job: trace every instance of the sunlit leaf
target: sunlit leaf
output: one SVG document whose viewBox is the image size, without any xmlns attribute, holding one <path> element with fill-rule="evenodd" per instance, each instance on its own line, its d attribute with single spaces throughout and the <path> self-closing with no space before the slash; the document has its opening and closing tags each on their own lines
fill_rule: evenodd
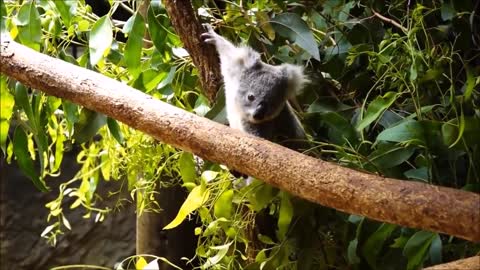
<svg viewBox="0 0 480 270">
<path fill-rule="evenodd" d="M 187 198 L 182 205 L 179 210 L 176 217 L 167 225 L 163 229 L 165 230 L 174 228 L 181 224 L 186 217 L 201 206 L 209 199 L 210 191 L 205 189 L 201 186 L 197 186 L 190 192 Z"/>
<path fill-rule="evenodd" d="M 142 51 L 144 34 L 145 30 L 145 23 L 143 18 L 137 11 L 128 21 L 133 21 L 132 28 L 129 32 L 127 43 L 126 43 L 124 55 L 127 68 L 130 73 L 134 79 L 137 78 L 141 71 L 141 55 Z"/>
<path fill-rule="evenodd" d="M 138 269 L 144 269 L 145 266 L 148 265 L 147 261 L 145 260 L 146 259 L 140 256 L 137 260 L 135 264 L 135 268 Z"/>
<path fill-rule="evenodd" d="M 205 269 L 207 269 L 219 263 L 224 257 L 227 253 L 231 244 L 231 242 L 224 245 L 212 247 L 209 248 L 213 250 L 218 250 L 218 252 L 213 256 L 208 258 L 206 262 L 204 263 L 202 267 Z"/>
<path fill-rule="evenodd" d="M 30 1 L 24 3 L 17 14 L 16 21 L 19 30 L 19 34 L 18 36 L 21 42 L 31 48 L 38 51 L 40 49 L 40 45 L 42 34 L 42 30 L 41 25 L 40 16 L 35 4 L 35 1 Z"/>
<path fill-rule="evenodd" d="M 71 19 L 75 16 L 76 12 L 77 5 L 77 1 L 53 1 L 57 9 L 58 10 L 63 21 L 67 27 L 70 26 Z"/>
<path fill-rule="evenodd" d="M 183 183 L 188 183 L 195 182 L 195 181 L 197 177 L 195 164 L 192 153 L 184 152 L 180 155 L 179 162 L 180 175 L 183 181 Z"/>
<path fill-rule="evenodd" d="M 10 125 L 10 120 L 15 102 L 14 97 L 9 91 L 7 86 L 6 77 L 2 75 L 0 78 L 0 97 L 1 95 L 0 104 L 0 146 L 4 154 L 6 153 L 6 142 Z"/>
<path fill-rule="evenodd" d="M 143 267 L 142 268 L 138 268 L 136 269 L 149 270 L 156 270 L 160 269 L 159 266 L 158 259 L 155 259 L 153 260 L 149 263 Z"/>
<path fill-rule="evenodd" d="M 221 194 L 217 200 L 214 205 L 214 215 L 218 218 L 222 218 L 230 219 L 232 215 L 233 208 L 233 204 L 232 201 L 234 193 L 233 189 L 228 189 Z"/>
<path fill-rule="evenodd" d="M 107 54 L 110 49 L 113 39 L 113 34 L 111 22 L 109 17 L 106 15 L 96 21 L 93 26 L 90 33 L 89 40 L 89 48 L 90 63 L 93 67 Z"/>
<path fill-rule="evenodd" d="M 0 3 L 0 34 L 4 34 L 4 33 L 8 32 L 8 30 L 6 26 L 6 22 L 7 20 L 3 18 L 7 18 L 7 12 L 6 7 L 4 1 L 5 0 L 1 0 Z"/>
<path fill-rule="evenodd" d="M 289 194 L 285 192 L 281 192 L 280 194 L 281 200 L 279 212 L 279 217 L 277 223 L 278 228 L 278 232 L 277 234 L 279 239 L 281 240 L 285 239 L 287 233 L 291 222 L 293 217 L 294 211 L 292 203 L 291 203 Z"/>
</svg>

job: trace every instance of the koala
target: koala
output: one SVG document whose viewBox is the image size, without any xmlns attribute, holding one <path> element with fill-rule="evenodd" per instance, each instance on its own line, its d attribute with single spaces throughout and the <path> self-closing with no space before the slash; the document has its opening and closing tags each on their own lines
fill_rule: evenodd
<svg viewBox="0 0 480 270">
<path fill-rule="evenodd" d="M 303 128 L 289 103 L 288 99 L 293 97 L 308 81 L 303 72 L 303 67 L 289 64 L 284 64 L 276 66 L 265 63 L 261 60 L 259 53 L 247 46 L 236 46 L 215 32 L 209 24 L 205 25 L 207 32 L 201 36 L 204 42 L 215 46 L 220 58 L 221 70 L 225 86 L 226 108 L 227 118 L 231 127 L 245 132 L 280 144 L 298 151 L 307 139 Z"/>
</svg>

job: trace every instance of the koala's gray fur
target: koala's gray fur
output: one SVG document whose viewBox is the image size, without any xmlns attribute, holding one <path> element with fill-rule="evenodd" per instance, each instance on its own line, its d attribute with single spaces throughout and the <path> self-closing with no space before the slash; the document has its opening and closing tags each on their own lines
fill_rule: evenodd
<svg viewBox="0 0 480 270">
<path fill-rule="evenodd" d="M 205 25 L 208 31 L 201 36 L 206 43 L 215 45 L 220 58 L 222 75 L 224 80 L 225 88 L 227 118 L 231 127 L 268 140 L 273 141 L 294 149 L 298 150 L 299 142 L 306 142 L 306 136 L 301 124 L 289 104 L 288 99 L 294 96 L 303 86 L 308 81 L 303 74 L 303 67 L 289 64 L 284 64 L 277 66 L 270 65 L 261 61 L 260 54 L 249 47 L 243 46 L 238 47 L 214 32 L 210 25 Z"/>
</svg>

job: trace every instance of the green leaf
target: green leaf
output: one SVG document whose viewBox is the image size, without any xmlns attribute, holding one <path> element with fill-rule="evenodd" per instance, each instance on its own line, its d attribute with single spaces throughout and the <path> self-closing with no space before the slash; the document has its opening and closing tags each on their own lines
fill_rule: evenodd
<svg viewBox="0 0 480 270">
<path fill-rule="evenodd" d="M 105 125 L 107 121 L 106 116 L 100 113 L 95 112 L 84 108 L 81 113 L 80 122 L 76 123 L 74 128 L 75 132 L 73 136 L 77 143 L 83 143 L 91 139 L 97 133 L 99 129 Z"/>
<path fill-rule="evenodd" d="M 423 231 L 419 231 L 412 236 L 407 242 L 403 250 L 403 254 L 408 258 L 407 270 L 411 270 L 416 269 L 421 266 L 426 257 L 429 247 L 433 239 L 436 235 L 435 233 Z"/>
<path fill-rule="evenodd" d="M 433 265 L 441 264 L 443 262 L 442 257 L 442 242 L 439 234 L 436 234 L 433 239 L 429 250 L 429 254 L 430 260 Z"/>
<path fill-rule="evenodd" d="M 109 16 L 105 15 L 95 22 L 91 30 L 89 38 L 89 45 L 90 65 L 94 66 L 102 59 L 104 55 L 107 55 L 110 49 L 113 39 L 113 34 L 111 22 Z"/>
<path fill-rule="evenodd" d="M 471 69 L 467 66 L 465 66 L 466 72 L 466 82 L 465 86 L 464 95 L 465 101 L 469 101 L 475 87 L 475 77 Z"/>
<path fill-rule="evenodd" d="M 415 169 L 411 169 L 403 173 L 405 177 L 406 177 L 409 179 L 422 180 L 420 181 L 428 182 L 429 180 L 429 175 L 428 168 L 426 167 L 422 167 Z"/>
<path fill-rule="evenodd" d="M 8 30 L 6 26 L 7 16 L 7 12 L 6 7 L 4 1 L 5 0 L 0 0 L 0 34 L 3 34 L 4 32 L 8 32 Z"/>
<path fill-rule="evenodd" d="M 320 57 L 318 47 L 316 42 L 311 31 L 306 23 L 302 19 L 298 14 L 292 13 L 283 13 L 275 17 L 270 21 L 273 27 L 277 33 L 284 37 L 288 38 L 293 41 L 300 47 L 310 54 L 313 58 L 320 61 Z"/>
<path fill-rule="evenodd" d="M 62 19 L 66 27 L 69 27 L 71 22 L 72 17 L 74 17 L 76 13 L 77 3 L 77 1 L 53 1 L 56 7 L 59 12 Z"/>
<path fill-rule="evenodd" d="M 379 118 L 382 113 L 390 107 L 400 94 L 393 92 L 387 92 L 384 96 L 377 96 L 369 105 L 366 112 L 364 117 L 358 124 L 356 129 L 359 131 L 363 130 L 366 127 Z"/>
<path fill-rule="evenodd" d="M 357 248 L 358 244 L 358 240 L 356 237 L 354 240 L 350 241 L 347 251 L 347 258 L 349 263 L 352 264 L 356 264 L 360 263 L 360 259 L 356 253 Z"/>
<path fill-rule="evenodd" d="M 27 118 L 31 121 L 31 125 L 33 125 L 33 128 L 36 129 L 35 124 L 32 107 L 30 104 L 30 101 L 27 88 L 22 84 L 18 82 L 17 82 L 15 86 L 15 104 L 16 104 L 21 108 L 22 108 L 27 116 Z"/>
<path fill-rule="evenodd" d="M 195 103 L 193 111 L 198 115 L 203 117 L 204 115 L 210 111 L 209 103 L 208 99 L 204 96 L 203 95 L 199 95 Z"/>
<path fill-rule="evenodd" d="M 233 210 L 233 206 L 232 199 L 233 201 L 234 190 L 232 189 L 228 189 L 221 194 L 217 200 L 214 205 L 214 215 L 218 218 L 222 218 L 230 219 L 232 215 Z"/>
<path fill-rule="evenodd" d="M 210 191 L 206 189 L 201 186 L 196 186 L 189 194 L 187 198 L 182 205 L 179 210 L 176 217 L 167 225 L 163 229 L 165 230 L 174 228 L 181 224 L 186 217 L 191 213 L 200 207 L 209 199 Z"/>
<path fill-rule="evenodd" d="M 208 258 L 206 262 L 202 265 L 202 269 L 208 269 L 213 266 L 217 264 L 224 258 L 227 253 L 232 242 L 231 242 L 224 245 L 211 247 L 209 248 L 213 250 L 218 250 L 217 254 L 213 256 Z"/>
<path fill-rule="evenodd" d="M 145 31 L 145 23 L 143 17 L 137 12 L 127 21 L 133 21 L 132 28 L 129 34 L 128 39 L 126 43 L 124 55 L 127 67 L 128 70 L 133 77 L 135 80 L 139 75 L 141 71 L 141 56 L 143 44 L 143 40 Z"/>
<path fill-rule="evenodd" d="M 184 152 L 180 155 L 179 162 L 178 160 L 179 164 L 180 175 L 182 179 L 183 183 L 194 183 L 197 177 L 195 164 L 192 153 Z"/>
<path fill-rule="evenodd" d="M 217 94 L 214 105 L 213 106 L 204 116 L 205 117 L 219 123 L 225 124 L 228 122 L 226 117 L 225 102 L 225 91 L 221 88 L 217 93 Z"/>
<path fill-rule="evenodd" d="M 151 39 L 154 45 L 158 51 L 163 51 L 166 43 L 167 32 L 165 28 L 159 21 L 156 16 L 160 16 L 159 2 L 152 2 L 148 10 L 147 16 L 148 28 Z"/>
<path fill-rule="evenodd" d="M 378 256 L 380 253 L 386 240 L 388 239 L 397 226 L 392 224 L 383 223 L 367 240 L 363 246 L 362 250 L 362 254 L 363 254 L 367 262 L 372 269 L 378 269 L 376 265 Z"/>
<path fill-rule="evenodd" d="M 249 186 L 251 190 L 255 190 L 257 192 L 252 192 L 248 194 L 250 203 L 253 210 L 257 211 L 257 212 L 265 208 L 273 199 L 277 193 L 275 192 L 273 187 L 264 183 L 259 181 L 255 181 Z"/>
<path fill-rule="evenodd" d="M 108 117 L 107 120 L 107 125 L 109 130 L 112 135 L 117 141 L 119 144 L 123 145 L 124 141 L 124 137 L 119 125 L 117 121 L 114 119 Z"/>
<path fill-rule="evenodd" d="M 289 194 L 285 192 L 280 192 L 281 201 L 280 206 L 279 213 L 279 217 L 277 222 L 278 230 L 277 237 L 278 235 L 279 240 L 283 240 L 285 239 L 293 217 L 294 211 L 290 198 Z"/>
<path fill-rule="evenodd" d="M 423 128 L 420 122 L 413 120 L 409 120 L 401 123 L 385 130 L 380 133 L 377 137 L 377 141 L 385 141 L 400 142 L 404 142 L 414 140 L 419 140 L 423 142 L 425 141 L 423 130 Z"/>
<path fill-rule="evenodd" d="M 442 20 L 447 21 L 448 21 L 455 17 L 456 16 L 456 12 L 451 2 L 447 0 L 448 1 L 443 1 L 443 3 L 441 7 L 441 14 Z"/>
<path fill-rule="evenodd" d="M 55 154 L 54 158 L 55 158 L 53 170 L 51 171 L 55 172 L 59 170 L 62 160 L 63 160 L 64 148 L 65 135 L 63 133 L 63 129 L 61 125 L 60 124 L 57 130 L 55 145 Z"/>
<path fill-rule="evenodd" d="M 394 167 L 401 164 L 409 159 L 413 155 L 415 148 L 413 147 L 406 147 L 393 144 L 384 144 L 379 145 L 378 149 L 372 152 L 369 156 L 369 160 L 375 164 L 378 167 L 382 169 L 386 169 Z"/>
<path fill-rule="evenodd" d="M 349 121 L 349 120 L 345 118 L 341 115 L 335 112 L 331 112 L 329 113 L 321 114 L 321 119 L 328 125 L 329 129 L 329 138 L 335 143 L 340 145 L 344 145 L 346 143 L 350 144 L 355 145 L 357 140 L 357 133 L 355 129 Z"/>
<path fill-rule="evenodd" d="M 480 134 L 480 119 L 476 117 L 464 117 L 462 112 L 460 119 L 460 124 L 457 119 L 453 119 L 443 124 L 441 130 L 444 144 L 449 145 L 449 147 L 454 147 L 461 139 L 465 140 L 466 145 L 476 145 L 480 143 L 478 139 L 478 134 Z M 458 145 L 461 146 L 462 144 Z"/>
<path fill-rule="evenodd" d="M 4 154 L 6 154 L 6 143 L 9 129 L 10 125 L 10 121 L 12 114 L 13 108 L 15 103 L 14 96 L 9 92 L 7 84 L 6 76 L 1 75 L 0 80 L 0 97 L 1 95 L 0 102 L 0 146 Z"/>
<path fill-rule="evenodd" d="M 37 9 L 34 1 L 24 2 L 18 13 L 15 21 L 18 27 L 19 31 L 18 36 L 21 42 L 27 46 L 35 50 L 39 51 L 42 33 L 41 23 L 40 16 Z"/>
<path fill-rule="evenodd" d="M 28 148 L 28 141 L 29 139 L 23 129 L 19 127 L 17 127 L 14 133 L 13 144 L 13 151 L 15 155 L 19 168 L 30 178 L 35 186 L 40 190 L 44 192 L 49 191 L 43 179 L 40 178 L 34 167 L 34 163 L 30 156 Z"/>
</svg>

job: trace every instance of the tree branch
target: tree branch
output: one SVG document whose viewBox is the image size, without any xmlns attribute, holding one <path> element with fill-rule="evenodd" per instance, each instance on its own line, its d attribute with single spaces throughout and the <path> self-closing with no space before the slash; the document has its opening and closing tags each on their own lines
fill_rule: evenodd
<svg viewBox="0 0 480 270">
<path fill-rule="evenodd" d="M 171 21 L 185 48 L 192 58 L 194 64 L 197 68 L 199 70 L 203 92 L 212 104 L 215 100 L 216 94 L 221 85 L 222 81 L 218 57 L 213 46 L 204 44 L 200 38 L 200 34 L 204 32 L 204 30 L 194 11 L 190 0 L 165 0 L 163 2 Z"/>
<path fill-rule="evenodd" d="M 2 36 L 0 47 L 0 72 L 26 85 L 52 95 L 70 100 L 75 103 L 105 114 L 150 135 L 163 142 L 193 153 L 203 158 L 226 165 L 245 174 L 253 176 L 302 198 L 349 213 L 365 216 L 379 221 L 444 233 L 473 241 L 480 241 L 480 194 L 416 182 L 396 180 L 357 171 L 307 156 L 270 142 L 227 127 L 157 100 L 120 82 L 106 77 L 100 74 L 39 53 Z"/>
<path fill-rule="evenodd" d="M 480 256 L 475 256 L 468 258 L 462 259 L 447 263 L 433 266 L 426 268 L 423 269 L 426 270 L 480 270 Z"/>
</svg>

